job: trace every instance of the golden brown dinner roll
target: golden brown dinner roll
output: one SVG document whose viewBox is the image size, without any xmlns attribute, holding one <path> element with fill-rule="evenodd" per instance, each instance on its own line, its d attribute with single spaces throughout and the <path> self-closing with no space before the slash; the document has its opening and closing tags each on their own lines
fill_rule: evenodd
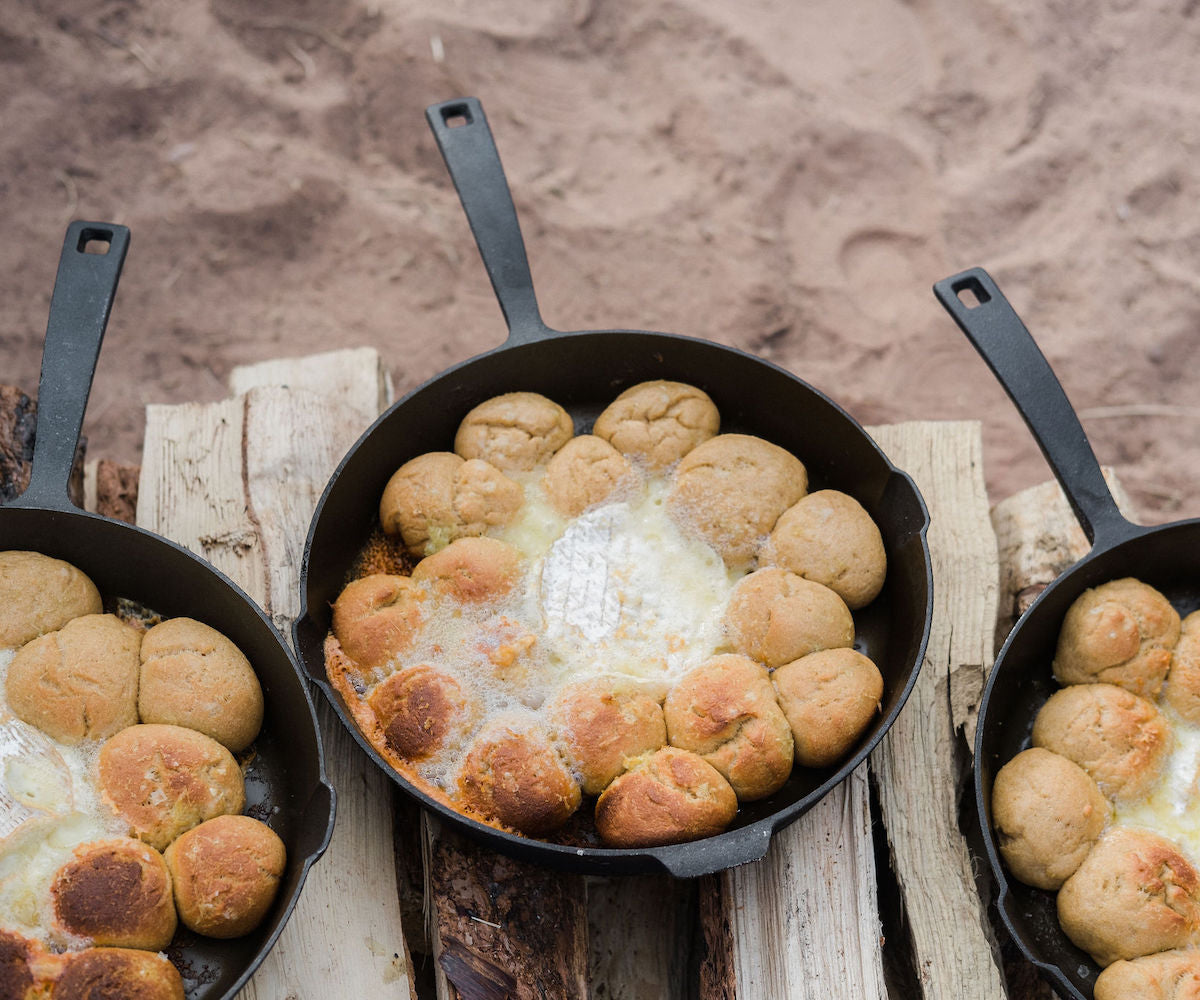
<svg viewBox="0 0 1200 1000">
<path fill-rule="evenodd" d="M 166 849 L 165 860 L 171 873 L 179 919 L 190 929 L 205 936 L 224 939 L 246 935 L 260 923 L 275 898 L 285 866 L 286 854 L 283 842 L 266 824 L 245 815 L 225 815 L 207 821 L 183 834 Z"/>
<path fill-rule="evenodd" d="M 596 419 L 593 434 L 609 442 L 622 454 L 635 458 L 652 470 L 663 470 L 716 434 L 719 428 L 719 413 L 711 398 L 696 386 L 665 380 L 654 380 L 637 384 L 622 392 Z"/>
<path fill-rule="evenodd" d="M 465 758 L 458 779 L 458 791 L 462 804 L 486 819 L 494 820 L 525 833 L 536 835 L 547 833 L 562 825 L 577 809 L 581 801 L 580 786 L 539 723 L 495 717 L 474 740 Z"/>
<path fill-rule="evenodd" d="M 511 392 L 488 399 L 473 408 L 461 422 L 454 439 L 454 451 L 465 459 L 484 459 L 502 471 L 520 470 L 527 471 L 546 461 L 573 436 L 573 421 L 565 409 L 545 396 L 531 392 Z"/>
<path fill-rule="evenodd" d="M 1112 808 L 1094 780 L 1074 762 L 1043 748 L 1027 748 L 1002 767 L 996 775 L 992 792 L 992 815 L 1001 854 L 1013 875 L 1020 881 L 1041 889 L 1056 890 L 1077 869 L 1111 818 Z"/>
<path fill-rule="evenodd" d="M 681 526 L 698 534 L 720 554 L 730 569 L 749 568 L 761 540 L 774 528 L 779 516 L 807 492 L 807 473 L 802 463 L 788 451 L 758 437 L 741 434 L 721 434 L 692 449 L 679 463 L 669 498 L 670 510 Z"/>
<path fill-rule="evenodd" d="M 348 583 L 332 606 L 332 631 L 347 656 L 365 669 L 384 666 L 410 647 L 424 620 L 423 604 L 426 599 L 426 592 L 409 577 L 389 574 L 373 574 Z"/>
<path fill-rule="evenodd" d="M 673 746 L 667 746 L 632 762 L 628 771 L 616 778 L 598 798 L 595 811 L 596 829 L 607 846 L 627 848 L 653 846 L 685 842 L 721 833 L 737 813 L 738 801 L 734 790 L 717 770 L 696 754 Z"/>
<path fill-rule="evenodd" d="M 1056 897 L 1059 922 L 1069 938 L 1103 967 L 1119 959 L 1130 959 L 1192 944 L 1200 928 L 1200 876 L 1172 841 L 1149 831 L 1114 826 L 1104 833 L 1073 875 L 1066 880 Z"/>
<path fill-rule="evenodd" d="M 794 737 L 796 762 L 804 766 L 821 767 L 836 763 L 849 752 L 878 711 L 884 684 L 878 668 L 868 657 L 849 647 L 815 652 L 778 668 L 772 675 L 780 704 Z"/>
<path fill-rule="evenodd" d="M 409 760 L 425 759 L 445 747 L 455 745 L 464 739 L 479 717 L 480 709 L 477 700 L 469 695 L 455 678 L 434 666 L 422 664 L 392 674 L 377 685 L 368 697 L 368 702 L 377 719 L 383 739 L 394 752 Z"/>
<path fill-rule="evenodd" d="M 1108 966 L 1097 977 L 1094 988 L 1094 1000 L 1197 1000 L 1200 996 L 1200 950 L 1193 947 L 1162 952 L 1130 960 L 1119 960 Z"/>
<path fill-rule="evenodd" d="M 98 762 L 98 785 L 103 799 L 128 826 L 132 835 L 161 851 L 184 831 L 207 819 L 227 813 L 240 813 L 245 804 L 244 778 L 238 763 L 223 745 L 203 734 L 184 727 L 156 724 L 130 726 L 105 742 L 100 751 Z"/>
<path fill-rule="evenodd" d="M 61 742 L 73 745 L 84 740 L 102 739 L 137 721 L 139 633 L 112 615 L 93 614 L 73 619 L 60 629 L 30 641 L 16 652 L 7 672 L 6 693 L 9 706 L 15 715 Z"/>
<path fill-rule="evenodd" d="M 166 956 L 151 951 L 120 948 L 98 947 L 64 955 L 63 971 L 54 987 L 51 1000 L 183 1000 L 185 992 L 180 973 Z"/>
<path fill-rule="evenodd" d="M 1132 801 L 1145 795 L 1161 774 L 1171 749 L 1172 737 L 1169 723 L 1151 702 L 1115 685 L 1098 683 L 1069 686 L 1054 693 L 1040 709 L 1034 721 L 1032 743 L 1074 761 L 1095 780 L 1104 794 L 1117 801 Z"/>
<path fill-rule="evenodd" d="M 5 1000 L 38 1000 L 49 996 L 51 982 L 58 972 L 57 964 L 40 943 L 13 932 L 0 929 L 0 999 Z"/>
<path fill-rule="evenodd" d="M 731 649 L 774 668 L 818 650 L 852 646 L 854 639 L 854 622 L 850 611 L 843 600 L 833 590 L 780 568 L 772 567 L 756 570 L 740 580 L 730 596 L 724 621 L 727 640 Z"/>
<path fill-rule="evenodd" d="M 456 538 L 483 535 L 488 528 L 504 526 L 511 522 L 525 501 L 522 487 L 488 462 L 477 459 L 466 460 L 451 452 L 430 452 L 418 456 L 403 464 L 393 475 L 385 487 L 380 504 L 380 519 L 384 532 L 393 535 L 399 534 L 408 550 L 418 557 L 432 554 Z"/>
<path fill-rule="evenodd" d="M 548 462 L 542 485 L 555 511 L 567 518 L 576 517 L 588 508 L 632 487 L 638 481 L 629 460 L 603 438 L 592 435 L 580 435 L 567 442 Z"/>
<path fill-rule="evenodd" d="M 0 552 L 0 649 L 16 648 L 43 634 L 60 629 L 73 618 L 100 613 L 102 607 L 100 595 L 91 579 L 72 564 L 31 551 L 8 550 Z"/>
<path fill-rule="evenodd" d="M 1133 578 L 1122 578 L 1085 591 L 1069 608 L 1063 622 L 1053 663 L 1054 676 L 1063 684 L 1078 684 L 1099 681 L 1115 684 L 1148 698 L 1157 696 L 1170 666 L 1171 652 L 1180 637 L 1180 617 L 1164 596 L 1152 587 Z"/>
<path fill-rule="evenodd" d="M 183 617 L 166 620 L 149 629 L 142 639 L 138 710 L 142 722 L 185 726 L 208 735 L 234 752 L 245 749 L 256 738 L 262 723 L 264 708 L 262 689 L 250 662 L 236 645 L 216 629 L 195 620 Z"/>
<path fill-rule="evenodd" d="M 427 583 L 436 595 L 465 603 L 477 603 L 494 600 L 508 594 L 521 578 L 524 568 L 523 556 L 518 549 L 501 541 L 487 537 L 458 539 L 436 553 L 421 560 L 413 570 L 411 579 L 416 583 Z"/>
<path fill-rule="evenodd" d="M 553 734 L 562 746 L 566 757 L 581 777 L 583 793 L 596 796 L 619 774 L 623 772 L 629 760 L 660 748 L 668 742 L 662 706 L 644 685 L 631 678 L 616 674 L 589 678 L 570 683 L 560 690 L 544 709 Z"/>
<path fill-rule="evenodd" d="M 1163 692 L 1163 700 L 1183 718 L 1191 723 L 1200 723 L 1200 610 L 1188 615 L 1181 623 L 1180 637 L 1172 652 L 1171 664 Z"/>
<path fill-rule="evenodd" d="M 833 589 L 852 610 L 864 607 L 874 599 L 882 588 L 886 574 L 886 554 L 879 529 L 868 513 L 852 496 L 827 488 L 804 496 L 781 515 L 759 553 L 759 564 L 779 566 Z"/>
<path fill-rule="evenodd" d="M 794 754 L 792 732 L 775 696 L 766 668 L 743 655 L 729 654 L 713 657 L 688 673 L 670 690 L 663 705 L 669 743 L 698 754 L 725 777 L 741 801 L 764 798 L 782 787 L 791 772 Z"/>
<path fill-rule="evenodd" d="M 83 844 L 75 849 L 72 860 L 63 865 L 55 875 L 51 887 L 52 902 L 57 923 L 67 933 L 90 939 L 97 945 L 161 950 L 169 944 L 175 932 L 177 921 L 170 874 L 162 855 L 149 845 L 131 838 L 114 838 Z"/>
</svg>

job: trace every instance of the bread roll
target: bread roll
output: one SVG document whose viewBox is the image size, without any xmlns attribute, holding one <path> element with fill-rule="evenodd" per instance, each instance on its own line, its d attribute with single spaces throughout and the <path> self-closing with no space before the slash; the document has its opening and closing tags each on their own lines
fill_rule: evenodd
<svg viewBox="0 0 1200 1000">
<path fill-rule="evenodd" d="M 513 392 L 490 398 L 473 408 L 461 422 L 454 439 L 454 451 L 464 459 L 483 459 L 502 471 L 528 471 L 545 462 L 573 436 L 573 422 L 566 410 L 545 396 L 531 392 Z"/>
<path fill-rule="evenodd" d="M 638 481 L 629 460 L 604 439 L 593 435 L 581 435 L 571 439 L 549 460 L 542 482 L 542 487 L 556 512 L 566 518 L 577 517 L 590 507 L 633 487 Z"/>
<path fill-rule="evenodd" d="M 1180 617 L 1164 596 L 1152 587 L 1133 578 L 1122 578 L 1085 591 L 1068 609 L 1060 633 L 1053 663 L 1054 676 L 1064 685 L 1097 682 L 1116 684 L 1144 697 L 1153 698 L 1157 696 L 1170 667 L 1171 652 L 1180 637 Z"/>
<path fill-rule="evenodd" d="M 766 797 L 781 788 L 791 773 L 794 753 L 792 733 L 776 699 L 767 670 L 747 657 L 732 654 L 713 657 L 684 676 L 669 692 L 663 705 L 669 743 L 695 753 L 721 772 L 742 802 Z"/>
<path fill-rule="evenodd" d="M 166 848 L 180 834 L 209 818 L 228 813 L 240 813 L 245 805 L 244 779 L 238 763 L 223 745 L 202 733 L 179 726 L 146 724 L 129 727 L 105 742 L 100 751 L 98 763 L 98 783 L 102 798 L 128 826 L 131 834 L 160 851 Z"/>
<path fill-rule="evenodd" d="M 864 607 L 879 594 L 886 576 L 886 554 L 879 528 L 864 508 L 852 496 L 827 488 L 804 496 L 780 516 L 759 554 L 759 565 L 780 566 L 809 580 L 825 585 L 838 594 L 852 611 Z"/>
<path fill-rule="evenodd" d="M 466 736 L 478 717 L 480 710 L 477 700 L 467 695 L 462 686 L 453 676 L 433 666 L 422 664 L 393 673 L 373 689 L 367 701 L 375 715 L 384 741 L 395 753 L 409 760 L 422 760 L 449 746 L 458 745 Z"/>
<path fill-rule="evenodd" d="M 0 649 L 16 648 L 44 634 L 60 629 L 74 618 L 101 613 L 102 608 L 100 594 L 89 577 L 72 564 L 36 552 L 20 550 L 0 551 Z"/>
<path fill-rule="evenodd" d="M 51 985 L 61 968 L 57 956 L 49 955 L 41 943 L 0 928 L 0 997 L 4 1000 L 40 1000 L 51 995 Z"/>
<path fill-rule="evenodd" d="M 737 814 L 738 801 L 734 790 L 718 771 L 696 754 L 670 745 L 632 762 L 629 769 L 613 781 L 598 798 L 595 813 L 596 830 L 609 847 L 634 848 L 686 842 L 717 834 L 724 830 Z"/>
<path fill-rule="evenodd" d="M 112 615 L 93 614 L 73 619 L 60 629 L 33 640 L 18 650 L 8 669 L 5 695 L 14 714 L 62 743 L 71 744 L 104 738 L 137 721 L 137 711 L 140 634 Z"/>
<path fill-rule="evenodd" d="M 1163 692 L 1163 700 L 1183 718 L 1192 723 L 1200 723 L 1200 611 L 1189 614 L 1182 622 L 1180 637 L 1172 652 L 1171 663 Z"/>
<path fill-rule="evenodd" d="M 1120 960 L 1106 967 L 1097 978 L 1094 989 L 1094 1000 L 1197 1000 L 1200 996 L 1200 950 L 1190 948 L 1162 952 L 1130 960 Z"/>
<path fill-rule="evenodd" d="M 992 794 L 992 817 L 1001 854 L 1013 875 L 1022 882 L 1041 889 L 1056 890 L 1078 868 L 1111 818 L 1112 808 L 1094 780 L 1077 764 L 1055 753 L 1037 747 L 1025 750 L 1002 767 L 994 779 Z"/>
<path fill-rule="evenodd" d="M 385 533 L 400 536 L 410 553 L 419 557 L 430 555 L 457 538 L 482 535 L 490 528 L 508 525 L 516 515 L 525 500 L 522 487 L 489 463 L 478 459 L 465 460 L 452 452 L 430 452 L 418 456 L 403 464 L 393 475 L 385 487 L 380 504 L 380 520 Z"/>
<path fill-rule="evenodd" d="M 1075 762 L 1095 780 L 1104 794 L 1117 801 L 1132 801 L 1145 795 L 1162 773 L 1172 746 L 1172 733 L 1168 722 L 1151 702 L 1115 685 L 1095 683 L 1070 686 L 1057 691 L 1044 704 L 1035 718 L 1032 733 L 1032 745 L 1055 752 Z"/>
<path fill-rule="evenodd" d="M 245 815 L 225 815 L 207 821 L 183 834 L 166 849 L 165 860 L 171 873 L 179 919 L 190 929 L 205 936 L 224 939 L 242 936 L 253 930 L 265 916 L 274 900 L 285 868 L 286 852 L 282 839 L 264 823 Z"/>
<path fill-rule="evenodd" d="M 1101 966 L 1195 943 L 1200 926 L 1200 876 L 1174 843 L 1150 831 L 1113 827 L 1102 836 L 1073 875 L 1066 880 L 1057 896 L 1058 919 L 1066 935 Z"/>
<path fill-rule="evenodd" d="M 840 648 L 815 652 L 778 668 L 772 676 L 780 704 L 794 737 L 796 762 L 807 767 L 824 767 L 837 763 L 852 749 L 878 711 L 884 685 L 880 671 L 869 658 L 852 649 Z"/>
<path fill-rule="evenodd" d="M 424 621 L 423 604 L 427 596 L 425 591 L 409 577 L 389 574 L 373 574 L 351 582 L 342 591 L 332 606 L 332 631 L 347 656 L 365 669 L 383 667 L 410 648 Z"/>
<path fill-rule="evenodd" d="M 245 749 L 256 737 L 263 721 L 264 703 L 261 685 L 248 659 L 236 645 L 216 629 L 190 618 L 173 618 L 150 628 L 142 639 L 138 705 L 141 722 L 184 726 L 208 735 L 234 752 Z"/>
<path fill-rule="evenodd" d="M 751 573 L 739 581 L 731 594 L 724 620 L 728 643 L 732 650 L 774 668 L 818 650 L 853 646 L 855 627 L 851 612 L 840 596 L 827 587 L 780 568 L 764 568 Z"/>
<path fill-rule="evenodd" d="M 689 452 L 679 463 L 668 502 L 672 514 L 683 527 L 693 532 L 710 544 L 732 569 L 745 569 L 751 565 L 762 539 L 773 529 L 780 515 L 807 492 L 807 473 L 801 461 L 781 447 L 751 435 L 723 434 L 710 439 Z"/>
<path fill-rule="evenodd" d="M 56 983 L 52 994 L 53 1000 L 184 1000 L 185 992 L 180 973 L 166 956 L 149 951 L 118 948 L 99 947 L 65 955 L 63 971 Z"/>
<path fill-rule="evenodd" d="M 470 604 L 495 600 L 508 594 L 519 581 L 524 569 L 524 560 L 519 550 L 495 538 L 460 538 L 417 564 L 412 573 L 412 582 L 430 585 L 435 595 Z"/>
<path fill-rule="evenodd" d="M 648 692 L 646 686 L 620 674 L 582 679 L 566 685 L 548 704 L 545 711 L 553 733 L 562 746 L 566 756 L 581 778 L 583 793 L 597 796 L 618 775 L 624 771 L 629 760 L 661 748 L 667 741 L 666 727 L 660 702 Z"/>
<path fill-rule="evenodd" d="M 677 462 L 696 447 L 716 435 L 720 420 L 717 408 L 709 396 L 697 387 L 683 383 L 665 380 L 654 380 L 637 384 L 625 390 L 610 403 L 595 421 L 594 434 L 610 443 L 622 454 L 635 459 L 652 471 L 660 471 Z"/>
<path fill-rule="evenodd" d="M 50 888 L 56 921 L 62 930 L 100 945 L 161 951 L 171 942 L 177 923 L 170 875 L 162 855 L 147 844 L 126 837 L 81 844 L 73 853 L 73 858 L 58 870 Z"/>
</svg>

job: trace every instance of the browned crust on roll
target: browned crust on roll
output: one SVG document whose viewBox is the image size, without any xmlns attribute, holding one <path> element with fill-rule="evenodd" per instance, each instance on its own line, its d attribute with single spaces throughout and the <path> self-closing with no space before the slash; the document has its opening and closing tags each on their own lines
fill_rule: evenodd
<svg viewBox="0 0 1200 1000">
<path fill-rule="evenodd" d="M 103 799 L 128 826 L 133 835 L 160 851 L 185 830 L 217 815 L 241 812 L 245 804 L 244 779 L 238 762 L 223 745 L 201 733 L 182 727 L 144 723 L 124 730 L 106 742 L 100 750 L 98 765 L 99 788 Z"/>
<path fill-rule="evenodd" d="M 579 807 L 581 800 L 580 786 L 541 727 L 536 724 L 510 724 L 501 719 L 487 726 L 476 738 L 463 761 L 458 780 L 460 802 L 474 812 L 530 834 L 545 834 L 561 826 Z"/>
<path fill-rule="evenodd" d="M 170 875 L 165 862 L 157 851 L 137 840 L 122 838 L 84 844 L 75 849 L 73 859 L 61 867 L 54 877 L 51 892 L 56 920 L 66 932 L 91 940 L 96 944 L 158 951 L 170 944 L 177 922 Z"/>
<path fill-rule="evenodd" d="M 633 762 L 628 771 L 614 780 L 597 800 L 595 815 L 596 827 L 605 844 L 615 847 L 632 848 L 681 843 L 717 834 L 726 828 L 736 815 L 738 804 L 734 790 L 720 773 L 697 754 L 669 745 Z"/>
<path fill-rule="evenodd" d="M 1148 699 L 1157 696 L 1170 667 L 1171 652 L 1180 637 L 1180 618 L 1167 599 L 1151 586 L 1133 578 L 1122 578 L 1085 591 L 1068 609 L 1061 628 L 1053 664 L 1054 676 L 1065 685 L 1098 682 L 1116 684 Z"/>
<path fill-rule="evenodd" d="M 779 706 L 767 669 L 746 657 L 732 654 L 713 657 L 684 676 L 669 692 L 663 705 L 669 743 L 698 754 L 724 776 L 742 801 L 764 798 L 783 786 L 791 772 L 794 757 L 793 736 L 787 720 Z"/>
<path fill-rule="evenodd" d="M 346 655 L 365 669 L 383 666 L 410 647 L 424 620 L 423 605 L 427 596 L 424 590 L 409 577 L 392 574 L 373 574 L 353 581 L 346 586 L 332 605 L 332 629 Z"/>
<path fill-rule="evenodd" d="M 100 947 L 65 956 L 64 968 L 54 987 L 52 1000 L 183 1000 L 185 993 L 180 973 L 165 956 L 151 951 Z"/>
<path fill-rule="evenodd" d="M 260 683 L 247 657 L 228 637 L 206 624 L 184 616 L 163 621 L 148 630 L 142 639 L 140 654 L 141 664 L 138 703 L 141 722 L 186 726 L 213 738 L 235 753 L 244 749 L 257 737 L 264 716 L 264 700 Z"/>
<path fill-rule="evenodd" d="M 402 757 L 411 760 L 422 760 L 442 749 L 450 740 L 462 740 L 478 717 L 478 707 L 454 677 L 428 664 L 422 664 L 396 672 L 378 684 L 368 697 L 368 704 L 374 713 L 386 744 Z"/>
<path fill-rule="evenodd" d="M 0 997 L 4 1000 L 22 1000 L 34 996 L 35 979 L 32 967 L 33 952 L 36 946 L 34 942 L 19 935 L 0 929 Z"/>
<path fill-rule="evenodd" d="M 1073 875 L 1064 884 L 1057 897 L 1058 920 L 1069 938 L 1103 967 L 1119 959 L 1130 959 L 1194 943 L 1200 927 L 1200 876 L 1172 841 L 1148 831 L 1114 827 L 1104 834 Z"/>
<path fill-rule="evenodd" d="M 189 929 L 206 936 L 224 939 L 242 936 L 255 928 L 266 914 L 275 898 L 286 863 L 286 852 L 282 841 L 268 826 L 248 816 L 231 815 L 214 818 L 185 833 L 167 848 L 165 860 L 171 872 L 175 899 L 180 919 Z"/>
</svg>

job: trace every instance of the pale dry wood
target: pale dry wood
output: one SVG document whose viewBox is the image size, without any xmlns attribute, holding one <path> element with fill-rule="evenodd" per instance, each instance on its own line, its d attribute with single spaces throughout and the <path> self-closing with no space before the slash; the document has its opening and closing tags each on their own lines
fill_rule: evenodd
<svg viewBox="0 0 1200 1000">
<path fill-rule="evenodd" d="M 137 520 L 203 554 L 267 607 L 285 630 L 298 605 L 299 554 L 319 492 L 340 457 L 386 400 L 377 394 L 348 402 L 301 389 L 262 387 L 258 375 L 239 372 L 233 380 L 245 393 L 217 404 L 149 407 Z M 318 701 L 329 775 L 339 794 L 339 813 L 332 845 L 311 872 L 298 905 L 281 938 L 241 995 L 249 1000 L 306 996 L 414 997 L 400 923 L 392 857 L 390 789 L 385 778 L 366 764 L 354 743 L 322 701 Z M 320 365 L 359 386 L 385 386 L 374 352 L 349 357 L 323 357 Z M 313 366 L 300 364 L 295 379 L 280 367 L 270 368 L 270 377 L 301 385 Z"/>
<path fill-rule="evenodd" d="M 994 1000 L 1004 995 L 1003 982 L 972 875 L 972 860 L 958 826 L 959 778 L 964 772 L 985 672 L 992 664 L 992 634 L 996 616 L 999 572 L 983 476 L 980 428 L 976 422 L 917 422 L 869 429 L 893 462 L 913 477 L 931 513 L 929 540 L 934 576 L 934 610 L 927 654 L 910 699 L 871 761 L 878 787 L 882 817 L 911 938 L 921 997 L 951 1000 Z"/>
<path fill-rule="evenodd" d="M 736 1000 L 832 1000 L 882 1000 L 887 997 L 882 964 L 881 937 L 866 767 L 860 767 L 800 819 L 775 835 L 765 859 L 724 873 L 724 896 L 732 937 Z"/>
<path fill-rule="evenodd" d="M 308 390 L 338 400 L 362 414 L 365 428 L 393 398 L 392 376 L 380 365 L 378 352 L 370 348 L 350 348 L 290 359 L 273 359 L 236 368 L 231 372 L 229 381 L 231 393 L 237 396 L 255 387 L 274 386 Z"/>
</svg>

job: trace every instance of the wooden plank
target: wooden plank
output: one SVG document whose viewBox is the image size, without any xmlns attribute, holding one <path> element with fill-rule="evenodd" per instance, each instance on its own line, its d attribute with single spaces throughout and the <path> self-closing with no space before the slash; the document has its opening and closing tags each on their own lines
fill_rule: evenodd
<svg viewBox="0 0 1200 1000">
<path fill-rule="evenodd" d="M 998 562 L 983 476 L 980 428 L 976 422 L 919 422 L 870 429 L 891 460 L 911 474 L 932 513 L 929 538 L 935 582 L 933 619 L 927 655 L 909 702 L 870 762 L 877 781 L 882 817 L 912 945 L 920 997 L 952 1000 L 994 1000 L 1005 993 L 987 922 L 976 892 L 969 851 L 959 829 L 957 777 L 965 773 L 984 676 L 992 663 L 992 632 L 998 597 Z"/>
<path fill-rule="evenodd" d="M 198 551 L 238 582 L 285 628 L 297 606 L 299 553 L 320 491 L 337 461 L 385 401 L 377 396 L 336 399 L 307 390 L 254 385 L 257 379 L 239 371 L 234 381 L 245 393 L 217 404 L 148 407 L 137 521 Z M 240 996 L 248 999 L 309 996 L 414 997 L 402 932 L 392 859 L 390 790 L 386 778 L 365 764 L 356 746 L 322 701 L 318 700 L 329 774 L 339 796 L 338 820 L 330 849 L 312 870 L 298 905 L 277 944 Z M 327 371 L 360 369 L 351 379 L 355 385 L 384 386 L 376 357 L 338 353 L 321 361 Z M 287 368 L 271 368 L 271 376 L 288 382 Z"/>
</svg>

